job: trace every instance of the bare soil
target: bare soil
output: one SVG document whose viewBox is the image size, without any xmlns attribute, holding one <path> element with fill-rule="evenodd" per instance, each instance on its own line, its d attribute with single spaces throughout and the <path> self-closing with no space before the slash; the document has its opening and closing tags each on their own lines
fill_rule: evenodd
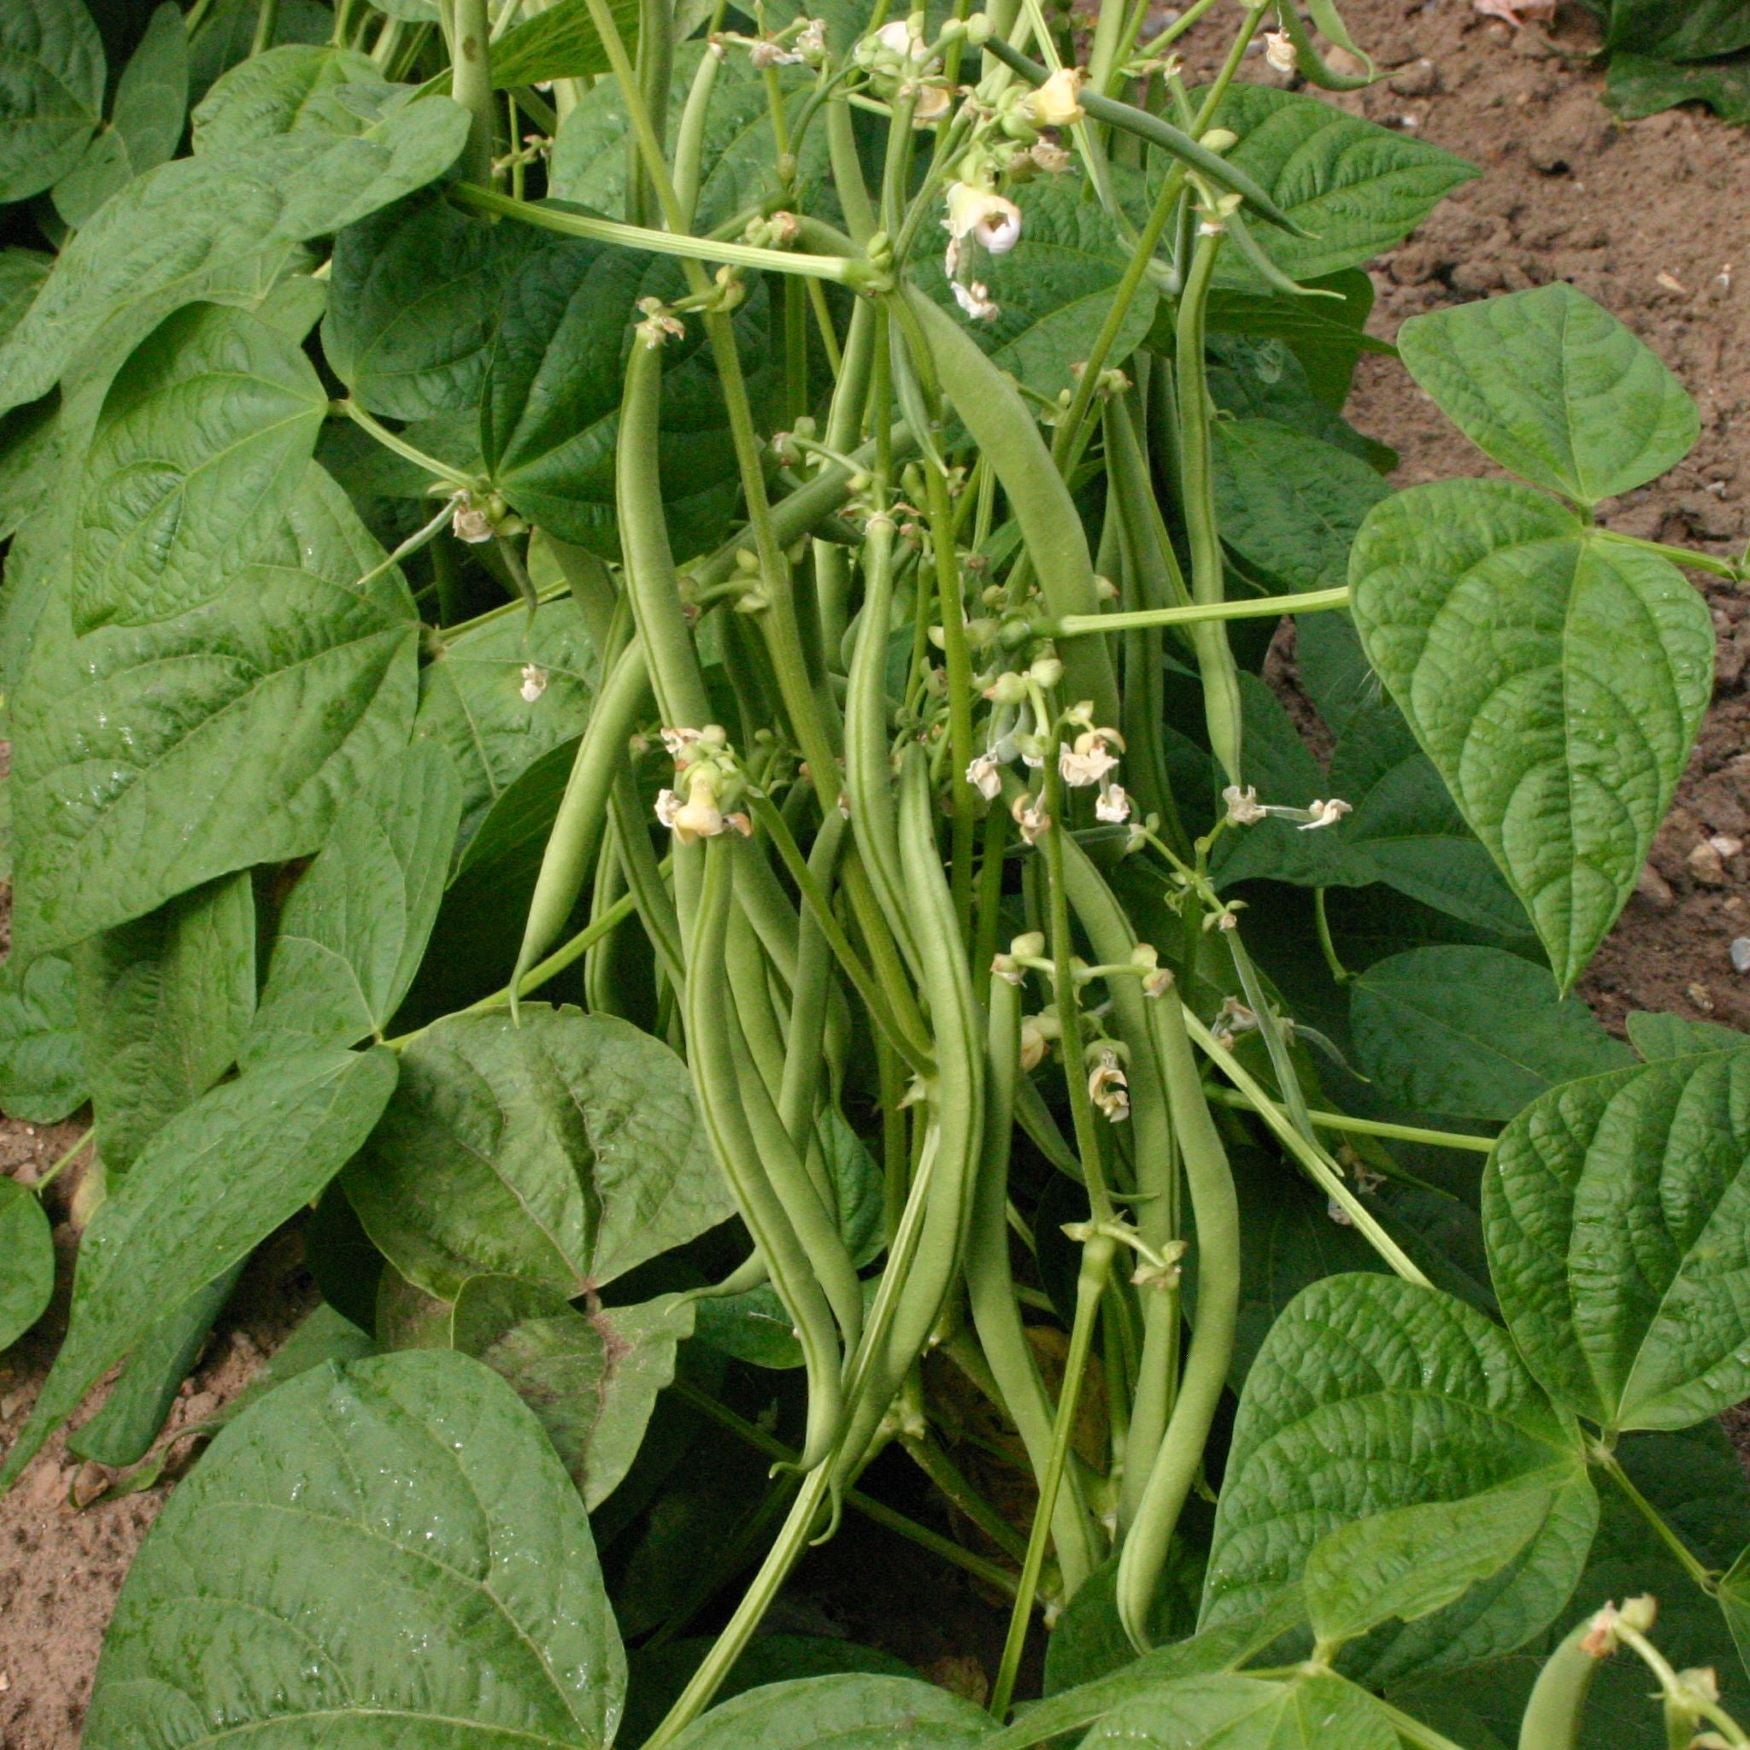
<svg viewBox="0 0 1750 1750">
<path fill-rule="evenodd" d="M 1373 330 L 1388 340 L 1404 318 L 1439 305 L 1564 278 L 1609 306 L 1667 360 L 1702 406 L 1703 435 L 1691 456 L 1666 478 L 1607 507 L 1604 521 L 1629 533 L 1726 552 L 1745 545 L 1750 522 L 1750 133 L 1686 111 L 1621 126 L 1604 110 L 1586 15 L 1565 5 L 1548 31 L 1477 18 L 1467 0 L 1343 0 L 1352 33 L 1394 74 L 1386 84 L 1332 101 L 1465 154 L 1486 172 L 1442 207 L 1413 239 L 1377 264 Z M 1658 1009 L 1750 1028 L 1750 976 L 1733 970 L 1730 943 L 1750 932 L 1750 600 L 1700 577 L 1720 635 L 1716 702 L 1638 893 L 1586 979 L 1585 995 L 1611 1024 L 1633 1009 Z M 77 1743 L 102 1632 L 128 1565 L 168 1486 L 76 1507 L 71 1502 L 102 1486 L 54 1440 L 0 1507 L 0 1750 L 71 1750 Z M 173 1415 L 171 1436 L 232 1398 L 310 1303 L 294 1235 L 268 1246 L 246 1276 Z M 1350 416 L 1401 450 L 1400 484 L 1491 470 L 1391 359 L 1364 359 Z M 65 1269 L 56 1308 L 36 1331 L 0 1359 L 0 1442 L 19 1428 L 63 1331 L 78 1169 L 69 1170 L 47 1194 Z M 76 1138 L 78 1123 L 44 1128 L 0 1120 L 0 1171 L 34 1180 Z"/>
</svg>

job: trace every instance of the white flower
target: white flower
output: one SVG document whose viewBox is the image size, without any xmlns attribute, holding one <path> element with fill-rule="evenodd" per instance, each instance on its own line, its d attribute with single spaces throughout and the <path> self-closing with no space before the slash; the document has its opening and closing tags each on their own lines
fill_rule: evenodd
<svg viewBox="0 0 1750 1750">
<path fill-rule="evenodd" d="M 1120 785 L 1103 785 L 1095 806 L 1096 817 L 1101 821 L 1113 824 L 1121 824 L 1128 820 L 1131 810 L 1130 799 Z"/>
<path fill-rule="evenodd" d="M 453 536 L 460 541 L 471 544 L 479 544 L 492 540 L 494 533 L 491 519 L 486 509 L 475 503 L 466 493 L 458 496 L 452 515 L 451 526 Z"/>
<path fill-rule="evenodd" d="M 1065 67 L 1052 74 L 1026 101 L 1026 106 L 1033 120 L 1041 126 L 1070 127 L 1083 120 L 1084 112 L 1079 102 L 1079 91 L 1087 75 L 1079 68 Z"/>
<path fill-rule="evenodd" d="M 948 218 L 943 222 L 954 240 L 973 238 L 992 254 L 1006 253 L 1020 238 L 1023 216 L 1015 203 L 991 189 L 962 181 L 950 183 L 947 195 Z"/>
<path fill-rule="evenodd" d="M 1229 785 L 1222 791 L 1222 799 L 1226 807 L 1226 819 L 1234 825 L 1251 825 L 1266 818 L 1267 810 L 1258 803 L 1256 788 L 1248 785 L 1243 791 L 1238 785 Z"/>
<path fill-rule="evenodd" d="M 1016 797 L 1010 811 L 1026 844 L 1035 846 L 1040 836 L 1052 825 L 1051 818 L 1044 808 L 1042 798 L 1036 799 L 1024 794 Z"/>
<path fill-rule="evenodd" d="M 994 319 L 1000 312 L 999 306 L 990 299 L 987 286 L 981 282 L 965 284 L 951 278 L 951 287 L 954 297 L 961 308 L 971 319 L 984 321 Z"/>
<path fill-rule="evenodd" d="M 1103 1049 L 1088 1081 L 1088 1092 L 1091 1101 L 1110 1122 L 1117 1123 L 1126 1120 L 1131 1115 L 1126 1078 L 1115 1053 L 1109 1049 Z"/>
<path fill-rule="evenodd" d="M 1310 818 L 1298 828 L 1302 831 L 1315 830 L 1322 827 L 1333 825 L 1353 810 L 1348 802 L 1334 798 L 1329 800 L 1314 800 L 1309 807 Z"/>
<path fill-rule="evenodd" d="M 973 786 L 986 801 L 993 800 L 999 795 L 1001 788 L 1001 766 L 994 753 L 987 752 L 975 758 L 969 765 L 966 772 L 966 781 Z"/>
<path fill-rule="evenodd" d="M 525 702 L 532 704 L 542 696 L 548 684 L 548 671 L 536 664 L 530 663 L 523 666 L 521 673 L 520 695 Z"/>
<path fill-rule="evenodd" d="M 1110 750 L 1112 745 L 1123 745 L 1115 730 L 1096 728 L 1081 732 L 1071 745 L 1059 749 L 1059 772 L 1065 783 L 1073 788 L 1102 784 L 1107 776 L 1120 762 Z"/>
<path fill-rule="evenodd" d="M 939 85 L 923 85 L 916 88 L 912 118 L 913 126 L 926 126 L 940 119 L 948 113 L 952 105 L 953 95 L 947 88 Z"/>
<path fill-rule="evenodd" d="M 660 825 L 669 830 L 674 830 L 677 817 L 682 805 L 680 796 L 671 788 L 664 788 L 659 791 L 654 810 Z"/>
<path fill-rule="evenodd" d="M 1264 36 L 1267 64 L 1276 71 L 1286 74 L 1294 74 L 1298 68 L 1298 52 L 1292 39 L 1285 31 L 1267 31 Z"/>
</svg>

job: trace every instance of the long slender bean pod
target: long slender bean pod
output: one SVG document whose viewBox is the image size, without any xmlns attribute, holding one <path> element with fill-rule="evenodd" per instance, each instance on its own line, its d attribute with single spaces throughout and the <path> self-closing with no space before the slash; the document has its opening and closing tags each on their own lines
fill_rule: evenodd
<svg viewBox="0 0 1750 1750">
<path fill-rule="evenodd" d="M 838 989 L 833 976 L 833 948 L 813 911 L 805 903 L 798 922 L 791 1009 L 779 1106 L 785 1129 L 798 1148 L 806 1148 L 813 1129 L 823 1067 L 822 1052 L 829 1008 Z M 809 871 L 824 892 L 831 889 L 847 823 L 836 808 L 828 811 L 809 856 Z"/>
</svg>

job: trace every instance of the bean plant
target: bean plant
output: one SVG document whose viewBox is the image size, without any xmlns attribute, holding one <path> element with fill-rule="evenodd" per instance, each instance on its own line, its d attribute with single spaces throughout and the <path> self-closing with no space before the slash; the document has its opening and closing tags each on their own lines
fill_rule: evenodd
<svg viewBox="0 0 1750 1750">
<path fill-rule="evenodd" d="M 1750 1394 L 1750 1049 L 1711 1022 L 1640 1013 L 1614 1038 L 1571 992 L 1633 890 L 1711 697 L 1714 628 L 1688 570 L 1742 583 L 1742 565 L 1613 531 L 1607 507 L 1684 457 L 1698 414 L 1661 361 L 1610 315 L 1560 282 L 1407 321 L 1396 359 L 1479 450 L 1477 476 L 1392 490 L 1393 454 L 1342 417 L 1372 295 L 1363 267 L 1475 171 L 1445 151 L 1242 72 L 1265 62 L 1318 87 L 1349 37 L 1330 0 L 1199 0 L 1165 24 L 1145 0 L 1105 0 L 1089 18 L 1018 0 L 901 14 L 884 3 L 755 1 L 203 0 L 97 26 L 78 0 L 12 0 L 0 15 L 0 186 L 23 246 L 0 255 L 4 683 L 14 944 L 0 978 L 0 1091 L 14 1117 L 95 1113 L 67 1335 L 0 1472 L 10 1485 L 56 1435 L 116 1493 L 185 1469 L 121 1591 L 84 1732 L 85 1746 L 923 1747 L 1747 1745 L 1750 1495 L 1717 1415 Z M 872 1517 L 1008 1623 L 976 1699 L 928 1685 L 876 1648 L 759 1631 L 797 1565 L 850 1514 Z M 322 1299 L 237 1403 L 161 1442 L 167 1412 L 251 1252 L 289 1223 Z M 0 1342 L 42 1315 L 54 1278 L 42 1183 L 0 1180 Z M 1195 78 L 1179 51 L 1200 20 L 1223 52 Z"/>
</svg>

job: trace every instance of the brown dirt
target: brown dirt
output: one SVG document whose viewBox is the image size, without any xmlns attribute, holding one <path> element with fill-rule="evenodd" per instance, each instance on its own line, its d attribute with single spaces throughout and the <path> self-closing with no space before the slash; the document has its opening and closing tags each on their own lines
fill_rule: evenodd
<svg viewBox="0 0 1750 1750">
<path fill-rule="evenodd" d="M 1564 277 L 1611 308 L 1667 360 L 1702 406 L 1703 434 L 1693 454 L 1667 477 L 1607 508 L 1606 522 L 1627 532 L 1724 552 L 1746 542 L 1750 468 L 1742 435 L 1750 394 L 1750 134 L 1688 111 L 1621 126 L 1603 109 L 1584 14 L 1565 6 L 1549 34 L 1476 19 L 1465 0 L 1343 0 L 1351 30 L 1395 74 L 1389 84 L 1333 101 L 1468 155 L 1486 174 L 1449 201 L 1411 241 L 1378 264 L 1374 331 L 1388 339 L 1404 317 L 1451 302 Z M 1738 842 L 1750 837 L 1750 599 L 1701 579 L 1720 634 L 1717 699 L 1642 886 L 1585 982 L 1588 998 L 1613 1023 L 1631 1008 L 1658 1009 L 1750 1027 L 1750 978 L 1731 969 L 1730 941 L 1750 932 L 1750 863 Z M 79 1472 L 57 1438 L 0 1507 L 0 1745 L 7 1750 L 69 1750 L 76 1744 L 102 1630 L 129 1561 L 164 1496 L 164 1487 L 75 1510 L 67 1499 Z M 308 1302 L 294 1251 L 271 1245 L 246 1278 L 173 1417 L 173 1428 L 198 1420 L 234 1395 Z M 1351 417 L 1402 451 L 1401 484 L 1489 469 L 1391 359 L 1366 359 L 1361 370 Z M 20 1426 L 64 1326 L 66 1282 L 45 1324 L 0 1360 L 0 1439 Z M 75 1138 L 77 1124 L 44 1128 L 0 1121 L 0 1171 L 35 1177 Z M 77 1175 L 70 1171 L 49 1194 L 64 1263 L 73 1243 L 65 1215 Z"/>
</svg>

